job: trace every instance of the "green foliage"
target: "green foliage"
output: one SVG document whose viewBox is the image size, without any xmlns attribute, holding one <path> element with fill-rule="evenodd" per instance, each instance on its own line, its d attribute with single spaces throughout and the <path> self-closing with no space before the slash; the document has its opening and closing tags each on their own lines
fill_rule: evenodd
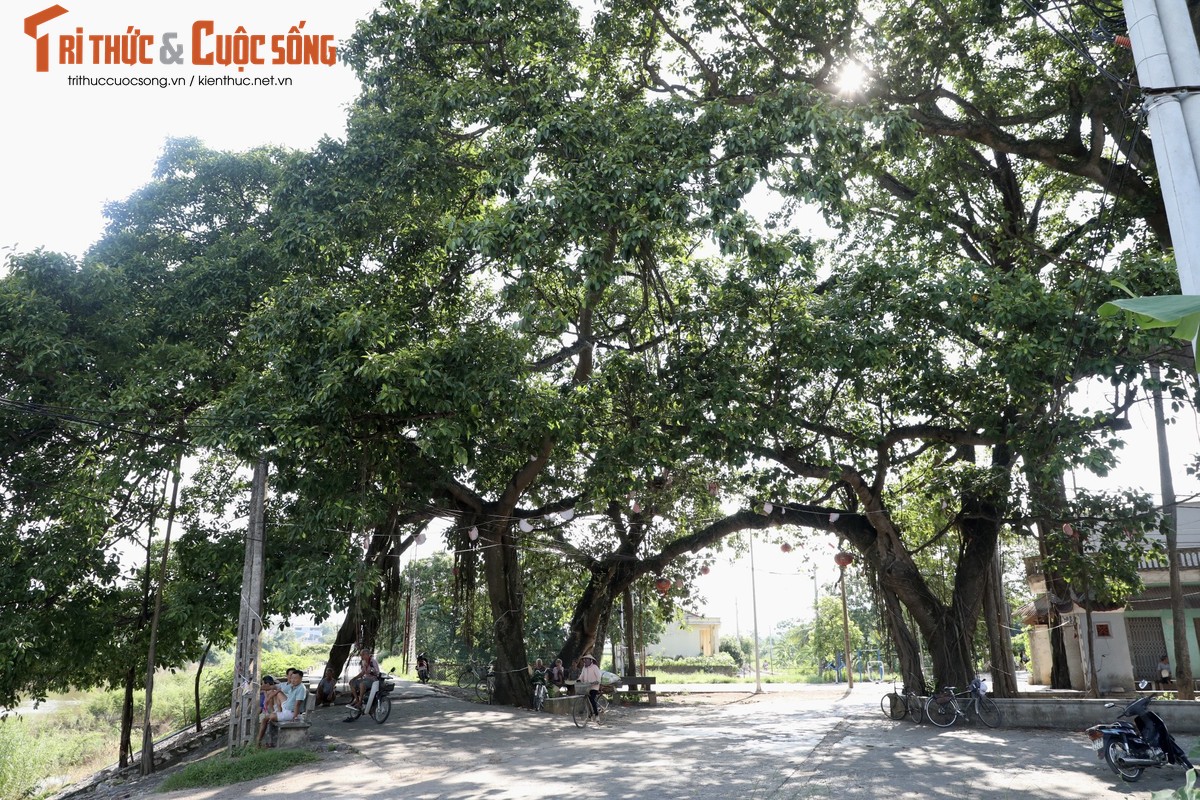
<svg viewBox="0 0 1200 800">
<path fill-rule="evenodd" d="M 319 760 L 319 755 L 303 750 L 274 750 L 252 750 L 229 757 L 221 753 L 188 765 L 162 782 L 156 791 L 167 792 L 190 788 L 204 788 L 224 786 L 265 777 L 283 772 L 290 768 Z"/>
<path fill-rule="evenodd" d="M 1200 790 L 1196 786 L 1196 772 L 1193 770 L 1186 770 L 1184 785 L 1172 790 L 1159 790 L 1151 792 L 1151 800 L 1200 800 Z"/>
<path fill-rule="evenodd" d="M 648 655 L 646 659 L 647 669 L 654 669 L 672 673 L 681 672 L 692 672 L 701 673 L 710 672 L 718 674 L 732 675 L 736 669 L 736 663 L 731 655 L 726 652 L 720 652 L 713 656 L 671 657 Z"/>
</svg>

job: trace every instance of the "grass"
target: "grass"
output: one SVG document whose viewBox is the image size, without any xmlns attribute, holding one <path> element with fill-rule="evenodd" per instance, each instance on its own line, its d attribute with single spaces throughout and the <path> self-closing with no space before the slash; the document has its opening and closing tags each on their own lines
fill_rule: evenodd
<svg viewBox="0 0 1200 800">
<path fill-rule="evenodd" d="M 318 760 L 318 756 L 309 751 L 268 749 L 270 750 L 247 750 L 230 758 L 223 755 L 218 755 L 190 764 L 180 771 L 170 776 L 160 784 L 157 791 L 165 792 L 188 788 L 204 788 L 225 786 L 281 773 L 294 766 Z"/>
</svg>

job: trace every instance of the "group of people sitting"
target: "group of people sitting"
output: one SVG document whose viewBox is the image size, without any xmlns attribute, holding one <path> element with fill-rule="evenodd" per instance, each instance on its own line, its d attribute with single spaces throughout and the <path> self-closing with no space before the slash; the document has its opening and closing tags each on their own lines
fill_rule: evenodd
<svg viewBox="0 0 1200 800">
<path fill-rule="evenodd" d="M 260 697 L 262 713 L 260 727 L 255 744 L 260 746 L 269 725 L 273 722 L 278 723 L 293 721 L 305 712 L 308 691 L 303 682 L 303 671 L 289 667 L 286 672 L 286 683 L 280 684 L 272 675 L 265 675 L 262 680 Z M 268 743 L 267 747 L 273 746 Z"/>
<path fill-rule="evenodd" d="M 599 723 L 597 699 L 602 679 L 601 672 L 593 656 L 586 653 L 579 658 L 575 682 L 576 694 L 586 692 L 590 706 L 590 714 Z M 556 659 L 551 667 L 546 668 L 542 659 L 538 658 L 531 669 L 535 697 L 540 687 L 556 686 L 561 690 L 565 685 L 568 678 L 561 659 Z"/>
</svg>

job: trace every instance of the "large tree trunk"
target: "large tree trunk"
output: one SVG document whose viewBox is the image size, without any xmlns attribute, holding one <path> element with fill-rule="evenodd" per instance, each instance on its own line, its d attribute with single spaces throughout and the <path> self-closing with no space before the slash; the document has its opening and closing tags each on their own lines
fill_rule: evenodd
<svg viewBox="0 0 1200 800">
<path fill-rule="evenodd" d="M 1061 473 L 1049 475 L 1034 466 L 1039 463 L 1035 457 L 1025 456 L 1026 472 L 1032 508 L 1035 517 L 1044 582 L 1046 587 L 1047 619 L 1050 630 L 1051 660 L 1051 689 L 1072 690 L 1068 657 L 1059 607 L 1072 599 L 1070 583 L 1049 562 L 1049 537 L 1057 535 L 1058 529 L 1050 520 L 1064 516 L 1066 507 L 1065 487 Z"/>
<path fill-rule="evenodd" d="M 490 516 L 479 526 L 480 538 L 485 544 L 483 551 L 483 565 L 494 623 L 494 637 L 496 669 L 494 700 L 499 704 L 530 707 L 531 690 L 524 636 L 523 579 L 515 538 L 512 533 L 511 516 L 505 514 Z"/>
<path fill-rule="evenodd" d="M 920 654 L 919 644 L 904 618 L 901 603 L 893 591 L 881 590 L 880 594 L 883 600 L 885 624 L 894 645 L 899 663 L 905 691 L 911 691 L 923 696 L 928 693 L 928 686 L 923 670 Z"/>
<path fill-rule="evenodd" d="M 1011 615 L 1004 593 L 999 549 L 997 549 L 988 578 L 984 599 L 984 613 L 988 633 L 993 693 L 999 697 L 1015 697 L 1017 693 L 1017 686 L 1010 631 Z"/>
</svg>

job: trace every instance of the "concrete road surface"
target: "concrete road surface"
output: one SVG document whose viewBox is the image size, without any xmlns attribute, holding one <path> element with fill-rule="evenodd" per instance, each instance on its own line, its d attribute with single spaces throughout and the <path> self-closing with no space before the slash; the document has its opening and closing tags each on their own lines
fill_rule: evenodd
<svg viewBox="0 0 1200 800">
<path fill-rule="evenodd" d="M 604 728 L 576 729 L 570 717 L 473 704 L 443 695 L 426 686 L 398 681 L 391 718 L 381 726 L 366 718 L 346 724 L 344 707 L 317 709 L 310 734 L 323 759 L 269 780 L 210 790 L 189 790 L 153 795 L 170 800 L 325 798 L 444 800 L 540 800 L 544 798 L 746 800 L 828 798 L 965 798 L 984 800 L 1007 798 L 1149 798 L 1151 791 L 1180 787 L 1184 774 L 1178 767 L 1148 771 L 1139 783 L 1125 785 L 1093 754 L 1081 732 L 982 729 L 966 724 L 950 729 L 887 720 L 878 701 L 891 685 L 859 684 L 851 694 L 843 687 L 799 687 L 757 695 L 726 693 L 666 700 L 656 708 L 613 709 Z M 102 793 L 111 797 L 141 797 L 140 787 L 126 786 L 125 794 Z M 1196 744 L 1190 736 L 1181 738 L 1185 750 Z"/>
</svg>

